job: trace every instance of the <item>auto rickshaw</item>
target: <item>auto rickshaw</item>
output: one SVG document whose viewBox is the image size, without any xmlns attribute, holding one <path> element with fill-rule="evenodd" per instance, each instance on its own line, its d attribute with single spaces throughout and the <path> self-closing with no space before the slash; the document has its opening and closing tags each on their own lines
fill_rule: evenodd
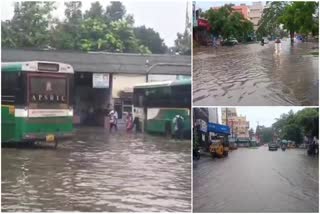
<svg viewBox="0 0 320 214">
<path fill-rule="evenodd" d="M 226 139 L 220 138 L 213 138 L 215 137 L 211 138 L 211 144 L 209 148 L 209 150 L 213 158 L 218 157 L 218 158 L 227 157 L 229 152 L 229 144 Z"/>
</svg>

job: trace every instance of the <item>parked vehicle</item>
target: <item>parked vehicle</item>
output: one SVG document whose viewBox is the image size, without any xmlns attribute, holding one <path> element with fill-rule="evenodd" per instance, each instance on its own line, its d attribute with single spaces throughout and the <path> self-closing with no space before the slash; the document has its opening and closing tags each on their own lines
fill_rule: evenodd
<svg viewBox="0 0 320 214">
<path fill-rule="evenodd" d="M 73 125 L 72 121 L 73 115 L 73 87 L 74 71 L 71 65 L 58 62 L 40 61 L 29 61 L 27 62 L 12 62 L 6 63 L 2 62 L 1 67 L 2 82 L 1 91 L 2 95 L 1 108 L 2 119 L 1 136 L 1 143 L 15 144 L 28 143 L 34 144 L 35 143 L 50 144 L 57 149 L 58 142 L 71 139 L 73 135 Z"/>
<path fill-rule="evenodd" d="M 308 147 L 307 154 L 310 156 L 314 155 L 318 155 L 319 153 L 319 145 L 317 143 L 313 142 L 309 144 Z"/>
<path fill-rule="evenodd" d="M 278 144 L 277 144 L 273 142 L 268 144 L 269 151 L 277 151 L 278 148 Z"/>
<path fill-rule="evenodd" d="M 239 44 L 237 40 L 237 39 L 234 38 L 234 37 L 230 37 L 226 39 L 221 42 L 221 45 L 226 46 L 233 46 Z"/>
<path fill-rule="evenodd" d="M 275 41 L 275 43 L 281 43 L 281 41 L 278 37 Z"/>
</svg>

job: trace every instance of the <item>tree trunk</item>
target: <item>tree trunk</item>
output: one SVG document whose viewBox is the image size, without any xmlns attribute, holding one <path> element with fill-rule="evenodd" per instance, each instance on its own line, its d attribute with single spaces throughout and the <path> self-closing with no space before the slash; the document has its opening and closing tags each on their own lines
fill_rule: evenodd
<svg viewBox="0 0 320 214">
<path fill-rule="evenodd" d="M 295 43 L 294 42 L 294 31 L 290 31 L 290 36 L 291 44 Z"/>
</svg>

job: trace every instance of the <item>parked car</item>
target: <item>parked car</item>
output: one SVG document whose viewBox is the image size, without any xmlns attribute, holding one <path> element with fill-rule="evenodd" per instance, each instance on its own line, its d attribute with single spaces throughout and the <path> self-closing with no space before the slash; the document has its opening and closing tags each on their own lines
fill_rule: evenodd
<svg viewBox="0 0 320 214">
<path fill-rule="evenodd" d="M 226 46 L 231 46 L 239 44 L 237 40 L 238 39 L 236 39 L 233 37 L 229 37 L 229 38 L 222 41 L 221 44 L 221 45 Z"/>
<path fill-rule="evenodd" d="M 278 144 L 277 144 L 273 142 L 268 144 L 269 151 L 277 151 L 278 147 L 279 147 Z"/>
</svg>

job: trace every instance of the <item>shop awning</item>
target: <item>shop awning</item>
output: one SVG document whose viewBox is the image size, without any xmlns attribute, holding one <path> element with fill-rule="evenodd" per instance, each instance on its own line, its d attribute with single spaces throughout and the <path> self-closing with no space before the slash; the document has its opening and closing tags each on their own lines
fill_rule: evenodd
<svg viewBox="0 0 320 214">
<path fill-rule="evenodd" d="M 208 125 L 208 129 L 207 127 L 208 132 L 212 132 L 218 134 L 226 135 L 230 135 L 230 127 L 228 126 L 215 123 L 210 123 L 209 121 Z"/>
<path fill-rule="evenodd" d="M 198 27 L 200 27 L 204 28 L 209 31 L 210 31 L 211 27 L 208 21 L 208 20 L 200 18 L 198 20 Z"/>
</svg>

